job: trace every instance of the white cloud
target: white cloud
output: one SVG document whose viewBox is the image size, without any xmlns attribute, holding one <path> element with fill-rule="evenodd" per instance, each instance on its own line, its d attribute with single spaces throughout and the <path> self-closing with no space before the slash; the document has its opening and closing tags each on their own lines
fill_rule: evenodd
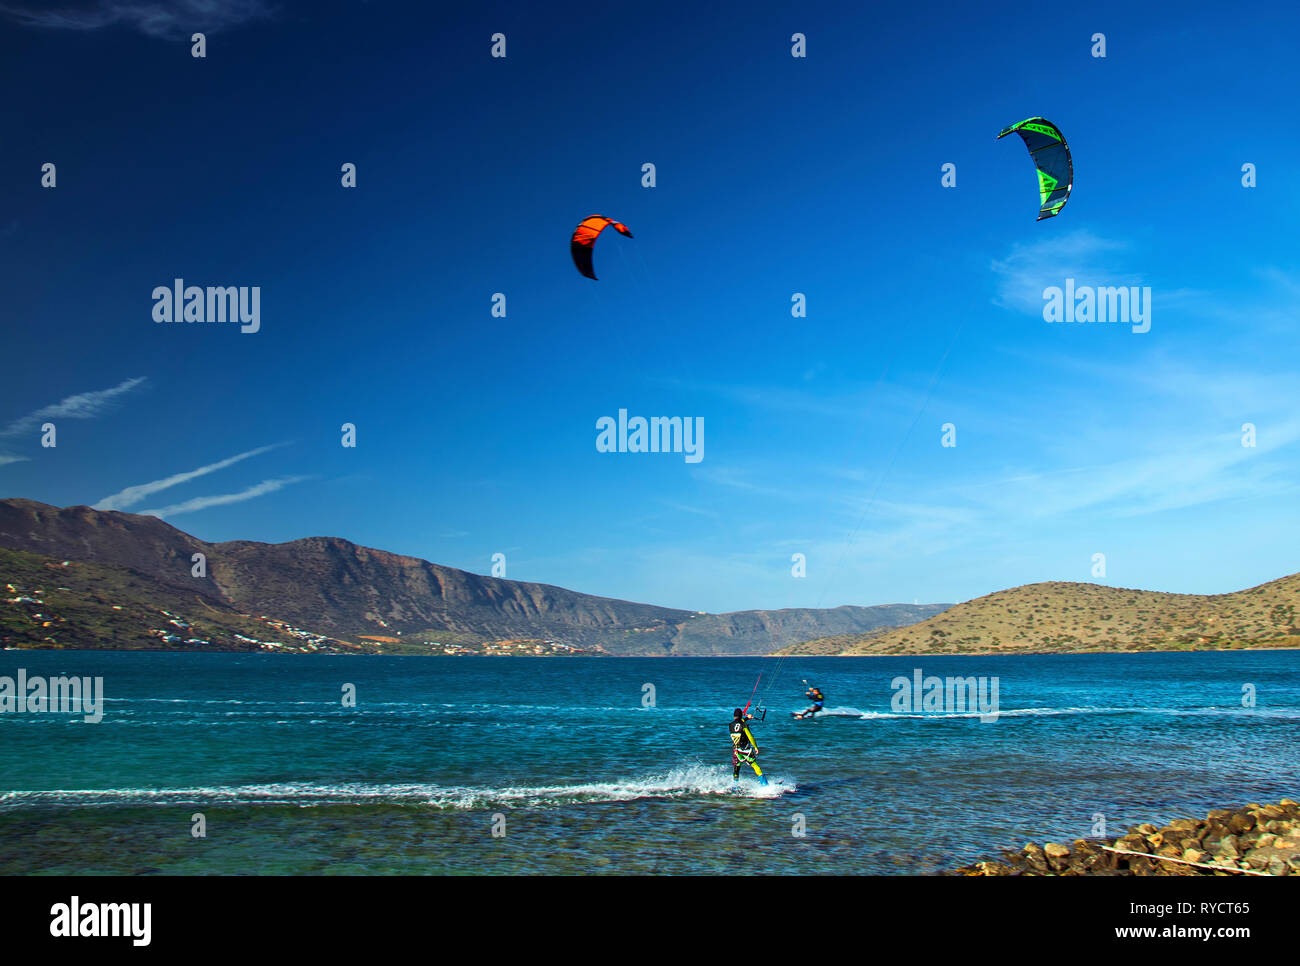
<svg viewBox="0 0 1300 966">
<path fill-rule="evenodd" d="M 130 392 L 146 382 L 145 377 L 136 377 L 104 390 L 82 393 L 67 397 L 57 403 L 45 407 L 12 422 L 0 432 L 0 437 L 14 437 L 23 435 L 50 419 L 92 419 L 108 411 L 117 398 Z"/>
<path fill-rule="evenodd" d="M 659 499 L 657 502 L 673 510 L 693 514 L 716 518 L 720 518 L 720 514 L 713 510 L 696 507 L 668 500 Z"/>
<path fill-rule="evenodd" d="M 1127 250 L 1128 244 L 1101 238 L 1083 229 L 1069 234 L 1028 244 L 1016 244 L 1004 259 L 992 261 L 991 269 L 1000 279 L 995 304 L 1040 315 L 1043 308 L 1043 290 L 1050 286 L 1062 286 L 1067 278 L 1074 278 L 1079 285 L 1101 285 L 1114 286 L 1139 284 L 1143 280 L 1117 270 L 1115 253 Z"/>
<path fill-rule="evenodd" d="M 273 15 L 273 8 L 264 0 L 93 0 L 80 3 L 63 3 L 58 8 L 38 7 L 27 4 L 0 3 L 0 12 L 21 25 L 41 28 L 91 31 L 120 24 L 128 26 L 148 36 L 167 40 L 188 39 L 193 32 L 213 33 Z"/>
</svg>

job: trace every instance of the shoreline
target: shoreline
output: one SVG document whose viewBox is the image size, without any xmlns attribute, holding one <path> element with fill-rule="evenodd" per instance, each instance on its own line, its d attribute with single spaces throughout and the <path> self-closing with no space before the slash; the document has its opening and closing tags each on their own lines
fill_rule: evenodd
<svg viewBox="0 0 1300 966">
<path fill-rule="evenodd" d="M 1300 805 L 1288 797 L 1271 804 L 1251 803 L 1236 809 L 1212 809 L 1204 819 L 1178 818 L 1159 827 L 1150 823 L 1139 823 L 1121 836 L 1075 839 L 1069 846 L 1054 842 L 1025 844 L 1020 850 L 1004 850 L 1000 859 L 984 859 L 947 871 L 943 875 L 986 877 L 1033 875 L 1172 876 L 1182 875 L 1239 876 L 1245 875 L 1300 876 Z"/>
<path fill-rule="evenodd" d="M 1153 649 L 1125 649 L 1094 651 L 1034 651 L 922 652 L 895 654 L 813 654 L 782 655 L 778 653 L 709 655 L 623 654 L 579 652 L 540 654 L 498 653 L 475 653 L 465 654 L 384 652 L 380 650 L 315 651 L 279 650 L 280 654 L 296 656 L 373 656 L 431 658 L 451 657 L 458 658 L 571 658 L 680 660 L 761 659 L 788 657 L 802 659 L 869 659 L 904 658 L 931 659 L 1009 657 L 1100 656 L 1126 654 L 1252 653 L 1257 652 L 1300 651 L 1300 647 L 1289 646 L 1283 647 L 1254 646 L 1237 648 Z M 50 646 L 3 646 L 0 651 L 17 652 L 170 653 L 174 654 L 217 653 L 241 654 L 278 653 L 272 650 L 201 647 L 186 648 L 168 647 L 81 647 L 54 645 Z"/>
<path fill-rule="evenodd" d="M 776 651 L 766 655 L 752 655 L 756 657 L 821 658 L 897 658 L 920 657 L 930 658 L 949 657 L 1043 656 L 1066 656 L 1129 654 L 1157 654 L 1221 653 L 1265 651 L 1300 651 L 1300 647 L 1292 645 L 1282 646 L 1253 645 L 1240 647 L 1154 648 L 1099 650 L 1069 650 L 1055 651 L 1033 650 L 970 651 L 958 653 L 946 652 L 911 652 L 892 654 L 877 653 L 859 654 L 782 654 Z M 745 657 L 750 655 L 735 655 Z"/>
</svg>

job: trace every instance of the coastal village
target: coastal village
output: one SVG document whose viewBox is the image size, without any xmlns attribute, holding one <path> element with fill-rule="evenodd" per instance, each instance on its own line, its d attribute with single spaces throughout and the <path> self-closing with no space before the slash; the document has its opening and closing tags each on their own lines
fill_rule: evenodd
<svg viewBox="0 0 1300 966">
<path fill-rule="evenodd" d="M 525 639 L 491 642 L 472 646 L 431 643 L 442 654 L 460 656 L 476 655 L 491 656 L 604 656 L 609 653 L 600 647 L 579 647 L 552 640 L 541 640 Z"/>
<path fill-rule="evenodd" d="M 580 647 L 555 640 L 517 639 L 470 643 L 455 643 L 417 638 L 394 631 L 394 636 L 360 635 L 355 643 L 294 626 L 288 622 L 264 615 L 240 614 L 243 619 L 257 621 L 266 628 L 266 633 L 257 635 L 235 632 L 215 636 L 197 629 L 192 619 L 168 610 L 148 608 L 150 614 L 156 613 L 162 626 L 146 628 L 146 637 L 158 640 L 160 648 L 181 650 L 230 649 L 230 637 L 245 649 L 284 653 L 384 653 L 427 654 L 437 656 L 597 656 L 608 654 L 602 647 Z M 8 581 L 4 586 L 7 594 L 0 602 L 13 608 L 6 616 L 27 627 L 28 634 L 19 642 L 6 635 L 2 640 L 6 651 L 29 647 L 76 647 L 75 643 L 60 639 L 57 626 L 68 624 L 43 587 L 28 588 Z M 105 604 L 110 611 L 122 612 L 125 608 L 120 604 Z M 56 587 L 57 592 L 71 593 L 70 587 Z M 67 560 L 61 566 L 73 566 Z"/>
</svg>

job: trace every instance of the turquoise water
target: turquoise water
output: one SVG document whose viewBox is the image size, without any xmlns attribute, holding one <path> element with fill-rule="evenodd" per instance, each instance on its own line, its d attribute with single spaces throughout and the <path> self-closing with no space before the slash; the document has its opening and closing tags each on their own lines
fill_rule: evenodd
<svg viewBox="0 0 1300 966">
<path fill-rule="evenodd" d="M 791 660 L 755 659 L 430 658 L 0 651 L 0 674 L 103 676 L 107 700 L 100 724 L 73 714 L 0 714 L 0 872 L 224 874 L 545 873 L 921 873 L 937 871 L 1030 840 L 1066 840 L 1089 835 L 1099 813 L 1110 829 L 1300 793 L 1300 653 L 1294 651 L 971 658 L 840 658 Z M 997 676 L 1001 715 L 992 723 L 965 712 L 891 712 L 891 678 L 924 675 Z M 727 728 L 733 707 L 746 703 L 760 669 L 768 715 L 753 728 L 771 785 L 762 789 L 751 773 L 732 783 Z M 804 706 L 804 678 L 826 691 L 828 717 L 796 722 L 788 713 Z M 357 708 L 341 707 L 344 685 L 355 685 Z M 206 838 L 190 834 L 195 812 L 206 817 Z M 1243 684 L 1255 687 L 1256 707 L 1242 707 Z M 646 684 L 654 686 L 655 707 L 642 707 Z"/>
</svg>

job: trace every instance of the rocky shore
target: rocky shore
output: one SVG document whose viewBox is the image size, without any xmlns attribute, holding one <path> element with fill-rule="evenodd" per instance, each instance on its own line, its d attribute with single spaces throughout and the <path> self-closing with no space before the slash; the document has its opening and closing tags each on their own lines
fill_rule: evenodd
<svg viewBox="0 0 1300 966">
<path fill-rule="evenodd" d="M 1126 834 L 1115 839 L 1078 839 L 1068 846 L 1060 843 L 1028 844 L 1018 851 L 1005 853 L 1000 860 L 979 861 L 947 874 L 973 876 L 1068 875 L 1156 876 L 1177 875 L 1300 875 L 1300 804 L 1284 798 L 1274 805 L 1253 803 L 1237 810 L 1215 809 L 1203 819 L 1176 819 L 1161 828 L 1149 823 L 1137 825 Z"/>
</svg>

